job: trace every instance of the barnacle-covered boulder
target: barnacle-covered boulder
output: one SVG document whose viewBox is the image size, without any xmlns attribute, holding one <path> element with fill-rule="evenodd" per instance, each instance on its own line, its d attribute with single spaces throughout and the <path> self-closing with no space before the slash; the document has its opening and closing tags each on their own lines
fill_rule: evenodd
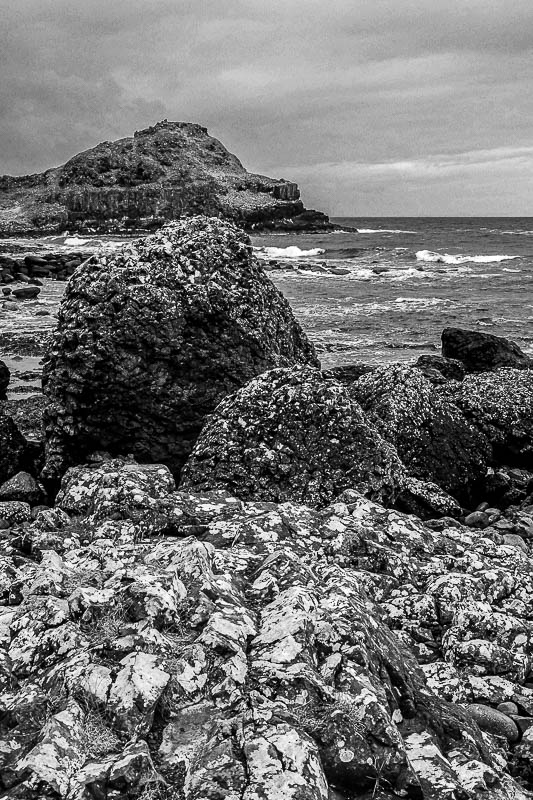
<svg viewBox="0 0 533 800">
<path fill-rule="evenodd" d="M 441 396 L 457 405 L 461 412 L 471 425 L 477 428 L 491 443 L 496 464 L 505 464 L 533 469 L 533 369 L 513 369 L 509 368 L 487 373 L 469 375 L 459 384 L 450 383 L 441 389 Z"/>
<path fill-rule="evenodd" d="M 465 504 L 469 501 L 474 486 L 485 473 L 490 454 L 490 447 L 484 436 L 468 422 L 456 406 L 448 401 L 444 395 L 439 395 L 435 387 L 416 369 L 399 365 L 378 367 L 374 372 L 363 376 L 352 388 L 354 395 L 366 413 L 370 421 L 378 430 L 385 440 L 395 446 L 409 473 L 414 477 L 434 483 Z"/>
<path fill-rule="evenodd" d="M 354 488 L 371 497 L 384 502 L 393 501 L 403 478 L 403 468 L 393 447 L 386 443 L 368 421 L 347 387 L 332 380 L 325 380 L 318 370 L 311 368 L 273 370 L 252 381 L 235 394 L 225 399 L 208 420 L 184 469 L 181 487 L 195 490 L 225 489 L 244 499 L 277 501 L 292 500 L 314 506 L 324 506 L 344 489 Z"/>
<path fill-rule="evenodd" d="M 268 368 L 318 363 L 314 350 L 294 318 L 289 305 L 255 260 L 249 238 L 232 224 L 214 218 L 196 217 L 169 224 L 153 235 L 126 246 L 112 256 L 102 256 L 82 266 L 70 280 L 60 311 L 58 326 L 45 363 L 42 387 L 49 402 L 44 416 L 47 461 L 44 476 L 57 479 L 69 465 L 81 462 L 90 451 L 105 450 L 115 454 L 132 454 L 141 461 L 165 463 L 174 472 L 178 471 L 191 449 L 205 418 L 222 398 Z"/>
</svg>

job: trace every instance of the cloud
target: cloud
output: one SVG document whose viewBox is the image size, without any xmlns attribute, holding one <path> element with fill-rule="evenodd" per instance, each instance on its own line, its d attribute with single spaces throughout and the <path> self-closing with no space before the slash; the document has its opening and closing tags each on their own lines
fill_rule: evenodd
<svg viewBox="0 0 533 800">
<path fill-rule="evenodd" d="M 379 202 L 392 209 L 384 184 L 400 177 L 433 204 L 437 181 L 453 181 L 449 192 L 457 192 L 458 180 L 469 182 L 462 192 L 475 200 L 475 189 L 487 191 L 487 170 L 502 184 L 502 203 L 508 203 L 509 184 L 515 184 L 523 213 L 528 213 L 533 201 L 533 189 L 527 192 L 514 158 L 477 168 L 445 160 L 455 154 L 527 147 L 533 122 L 532 70 L 533 6 L 524 0 L 505 1 L 457 0 L 336 0 L 328 5 L 318 0 L 239 0 L 114 0 L 85 0 L 84 4 L 63 0 L 4 0 L 1 42 L 4 65 L 0 87 L 1 121 L 0 172 L 23 173 L 51 167 L 102 140 L 121 137 L 164 118 L 202 122 L 253 171 L 298 178 L 310 203 L 336 209 L 363 208 L 350 181 L 365 181 L 364 201 L 379 214 Z M 441 189 L 438 196 L 443 209 L 453 201 Z M 370 196 L 373 186 L 381 198 Z"/>
</svg>

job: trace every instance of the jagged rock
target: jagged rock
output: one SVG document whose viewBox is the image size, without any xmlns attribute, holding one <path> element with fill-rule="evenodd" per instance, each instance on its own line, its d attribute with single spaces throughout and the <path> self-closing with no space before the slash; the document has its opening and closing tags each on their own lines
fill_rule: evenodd
<svg viewBox="0 0 533 800">
<path fill-rule="evenodd" d="M 490 447 L 482 434 L 462 416 L 454 404 L 438 394 L 434 388 L 417 369 L 398 365 L 378 367 L 373 373 L 363 376 L 352 388 L 353 394 L 383 438 L 395 447 L 408 472 L 414 477 L 437 484 L 443 490 L 465 504 L 469 502 L 477 484 L 484 475 L 490 455 Z"/>
<path fill-rule="evenodd" d="M 0 658 L 10 682 L 0 697 L 0 794 L 30 800 L 46 797 L 174 796 L 189 800 L 218 800 L 222 797 L 342 800 L 356 793 L 364 798 L 418 797 L 526 800 L 527 795 L 507 770 L 527 772 L 528 730 L 512 754 L 477 727 L 465 705 L 514 703 L 524 716 L 533 713 L 533 690 L 522 682 L 529 675 L 533 628 L 533 567 L 528 553 L 487 539 L 484 532 L 440 519 L 438 528 L 377 504 L 348 489 L 333 504 L 319 511 L 290 502 L 243 502 L 222 493 L 201 495 L 175 491 L 171 481 L 130 470 L 163 503 L 175 503 L 203 522 L 202 538 L 146 537 L 142 519 L 113 519 L 113 496 L 127 502 L 122 490 L 127 473 L 113 460 L 71 471 L 66 481 L 69 498 L 80 498 L 74 521 L 57 508 L 57 531 L 33 522 L 10 538 L 0 561 L 0 586 L 11 604 L 0 608 Z M 28 538 L 44 544 L 53 534 L 56 547 L 28 555 Z M 167 606 L 164 593 L 174 596 Z"/>
<path fill-rule="evenodd" d="M 461 381 L 465 375 L 465 368 L 463 363 L 455 358 L 448 358 L 434 354 L 421 355 L 413 366 L 418 369 L 423 373 L 425 377 L 433 383 L 442 383 L 448 380 L 454 380 Z"/>
<path fill-rule="evenodd" d="M 498 337 L 487 333 L 456 328 L 445 328 L 442 334 L 442 353 L 445 357 L 462 361 L 467 372 L 487 372 L 503 367 L 518 369 L 528 369 L 533 367 L 533 360 L 528 356 L 513 342 L 502 337 Z"/>
<path fill-rule="evenodd" d="M 304 209 L 297 183 L 248 173 L 239 160 L 198 124 L 164 120 L 149 128 L 135 132 L 134 136 L 113 142 L 104 142 L 73 157 L 65 164 L 41 174 L 18 177 L 0 176 L 0 200 L 4 211 L 0 234 L 89 228 L 104 231 L 155 228 L 178 217 L 200 213 L 229 218 L 246 227 L 296 231 L 329 230 L 336 228 L 322 212 Z M 46 271 L 48 261 L 32 257 L 29 266 Z"/>
<path fill-rule="evenodd" d="M 0 501 L 21 501 L 27 503 L 31 506 L 37 505 L 44 497 L 43 491 L 35 479 L 28 472 L 20 471 L 0 486 Z"/>
<path fill-rule="evenodd" d="M 4 398 L 6 394 L 10 379 L 10 373 L 9 369 L 6 364 L 2 361 L 0 361 L 0 399 Z"/>
<path fill-rule="evenodd" d="M 494 373 L 468 375 L 462 383 L 450 383 L 438 390 L 442 398 L 454 403 L 471 425 L 475 427 L 491 443 L 494 463 L 531 468 L 533 461 L 533 370 L 501 369 Z"/>
<path fill-rule="evenodd" d="M 248 237 L 232 225 L 219 220 L 196 217 L 164 227 L 158 233 L 78 271 L 70 281 L 60 310 L 59 323 L 44 369 L 43 390 L 49 402 L 45 412 L 46 450 L 46 477 L 59 477 L 69 465 L 82 461 L 91 450 L 102 449 L 121 454 L 132 453 L 141 460 L 163 462 L 177 473 L 190 451 L 206 417 L 223 397 L 270 367 L 318 363 L 313 348 L 293 316 L 290 306 L 254 259 Z"/>
<path fill-rule="evenodd" d="M 404 512 L 413 514 L 422 519 L 432 519 L 442 517 L 459 518 L 462 514 L 462 509 L 455 499 L 431 482 L 422 481 L 409 476 L 404 479 L 402 487 L 395 501 L 395 507 Z"/>
<path fill-rule="evenodd" d="M 0 480 L 2 483 L 17 473 L 21 468 L 24 462 L 26 450 L 26 441 L 11 418 L 0 411 Z"/>
<path fill-rule="evenodd" d="M 281 502 L 289 499 L 315 506 L 324 506 L 346 488 L 355 488 L 375 499 L 393 501 L 401 482 L 403 470 L 394 450 L 384 442 L 367 420 L 347 388 L 337 382 L 324 380 L 319 371 L 309 368 L 273 370 L 252 381 L 239 391 L 222 402 L 207 422 L 183 471 L 181 488 L 195 490 L 226 489 L 241 498 Z"/>
</svg>

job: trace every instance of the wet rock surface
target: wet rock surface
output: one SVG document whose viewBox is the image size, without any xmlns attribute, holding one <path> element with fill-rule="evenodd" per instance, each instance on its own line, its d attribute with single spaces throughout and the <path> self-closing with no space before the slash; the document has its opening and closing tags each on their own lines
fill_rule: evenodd
<svg viewBox="0 0 533 800">
<path fill-rule="evenodd" d="M 220 492 L 201 494 L 177 491 L 167 467 L 114 459 L 68 470 L 56 508 L 40 512 L 35 520 L 14 524 L 2 537 L 0 628 L 0 786 L 5 797 L 43 798 L 152 797 L 217 800 L 223 797 L 278 798 L 431 797 L 525 800 L 527 792 L 511 774 L 517 770 L 524 779 L 528 745 L 516 722 L 497 707 L 533 715 L 533 689 L 529 688 L 532 585 L 529 554 L 495 542 L 457 522 L 430 527 L 412 516 L 386 509 L 350 489 L 320 512 L 296 503 L 244 502 Z M 175 515 L 174 535 L 161 536 L 149 523 L 155 504 Z"/>
<path fill-rule="evenodd" d="M 129 452 L 146 461 L 162 461 L 178 472 L 189 453 L 207 415 L 223 397 L 268 368 L 298 364 L 318 365 L 314 350 L 298 325 L 286 300 L 266 276 L 253 257 L 248 237 L 230 223 L 198 216 L 167 226 L 154 235 L 124 248 L 113 257 L 104 257 L 79 269 L 70 282 L 60 309 L 59 322 L 44 369 L 43 388 L 49 404 L 45 420 L 48 477 L 60 476 L 67 465 L 82 461 L 85 454 L 99 448 L 125 454 Z"/>
<path fill-rule="evenodd" d="M 448 358 L 456 359 L 462 362 L 467 372 L 488 372 L 499 368 L 528 369 L 533 368 L 533 360 L 528 356 L 513 342 L 507 339 L 483 332 L 454 328 L 446 328 L 442 334 L 442 355 Z"/>
<path fill-rule="evenodd" d="M 248 383 L 243 389 L 223 401 L 208 420 L 183 471 L 181 486 L 190 490 L 225 489 L 244 499 L 276 501 L 293 500 L 315 506 L 324 506 L 346 488 L 357 487 L 363 494 L 382 501 L 393 501 L 402 482 L 403 468 L 393 448 L 385 442 L 369 422 L 347 388 L 336 381 L 324 379 L 318 369 L 275 369 Z"/>
</svg>

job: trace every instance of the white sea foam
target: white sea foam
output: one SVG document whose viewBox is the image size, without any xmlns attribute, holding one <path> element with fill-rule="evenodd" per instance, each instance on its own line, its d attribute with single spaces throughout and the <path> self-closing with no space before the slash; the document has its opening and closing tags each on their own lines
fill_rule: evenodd
<svg viewBox="0 0 533 800">
<path fill-rule="evenodd" d="M 500 255 L 477 255 L 475 256 L 443 254 L 427 250 L 421 250 L 416 253 L 416 260 L 431 263 L 440 263 L 456 265 L 468 263 L 497 263 L 508 260 L 514 260 L 520 256 Z"/>
<path fill-rule="evenodd" d="M 386 233 L 409 234 L 414 234 L 418 232 L 409 230 L 389 229 L 357 229 L 357 233 L 362 234 Z"/>
<path fill-rule="evenodd" d="M 303 250 L 296 246 L 289 246 L 285 248 L 271 247 L 264 247 L 258 248 L 259 254 L 263 254 L 268 257 L 275 258 L 287 258 L 291 259 L 296 258 L 317 256 L 325 253 L 325 250 L 320 248 L 314 248 L 307 250 Z"/>
<path fill-rule="evenodd" d="M 75 236 L 69 236 L 64 239 L 63 244 L 66 246 L 80 246 L 88 244 L 91 240 L 82 238 Z"/>
</svg>

